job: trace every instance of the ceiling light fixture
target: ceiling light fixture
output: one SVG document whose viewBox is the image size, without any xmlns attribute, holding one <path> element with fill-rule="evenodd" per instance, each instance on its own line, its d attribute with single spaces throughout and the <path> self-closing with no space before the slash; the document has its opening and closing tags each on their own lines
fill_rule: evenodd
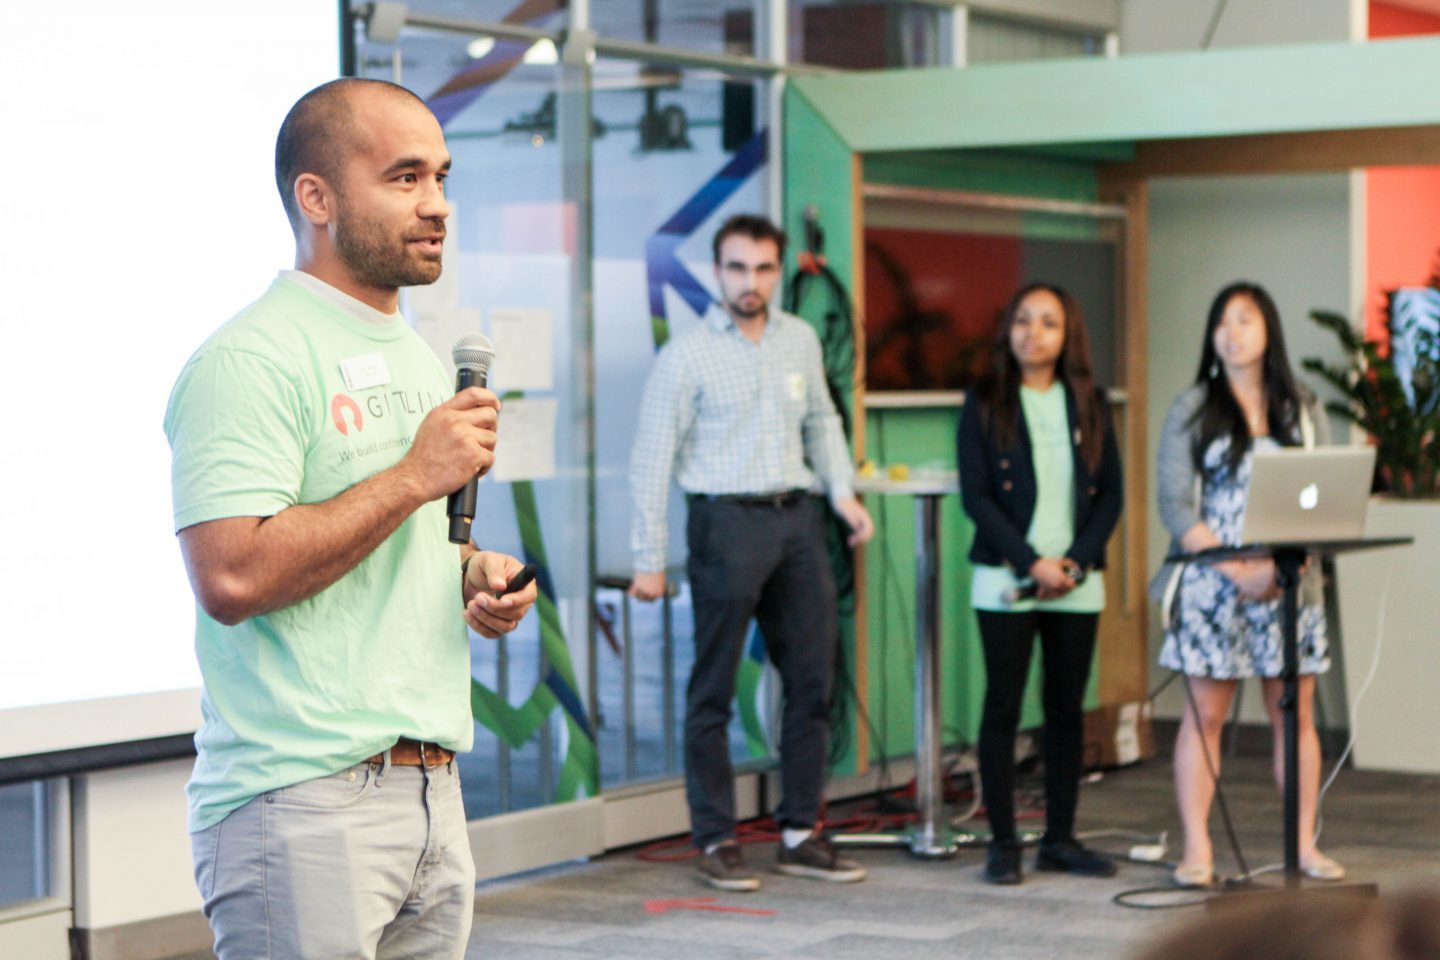
<svg viewBox="0 0 1440 960">
<path fill-rule="evenodd" d="M 556 65 L 559 61 L 558 52 L 554 43 L 548 37 L 537 41 L 525 52 L 523 59 L 524 63 L 530 65 Z"/>
</svg>

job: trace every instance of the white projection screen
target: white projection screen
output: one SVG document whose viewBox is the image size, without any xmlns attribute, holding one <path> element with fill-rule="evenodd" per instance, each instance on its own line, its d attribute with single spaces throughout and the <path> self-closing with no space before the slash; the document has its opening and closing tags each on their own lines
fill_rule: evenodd
<svg viewBox="0 0 1440 960">
<path fill-rule="evenodd" d="M 161 424 L 169 390 L 183 362 L 214 328 L 261 293 L 279 268 L 291 266 L 294 248 L 273 180 L 274 139 L 284 113 L 301 93 L 339 74 L 339 32 L 336 0 L 251 0 L 237 5 L 170 0 L 69 0 L 65 4 L 11 3 L 0 23 L 7 42 L 0 63 L 0 116 L 5 130 L 0 157 L 1 382 L 6 410 L 0 451 L 0 774 L 41 753 L 53 759 L 193 733 L 199 722 L 198 673 L 193 653 L 194 605 L 172 527 L 168 449 Z"/>
</svg>

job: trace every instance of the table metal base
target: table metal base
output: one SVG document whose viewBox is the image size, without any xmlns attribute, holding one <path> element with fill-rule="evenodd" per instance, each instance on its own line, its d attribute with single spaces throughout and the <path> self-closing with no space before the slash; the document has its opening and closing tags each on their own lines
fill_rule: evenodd
<svg viewBox="0 0 1440 960">
<path fill-rule="evenodd" d="M 894 831 L 845 833 L 832 835 L 832 843 L 838 847 L 870 847 L 883 848 L 904 847 L 914 856 L 921 859 L 945 859 L 955 856 L 961 848 L 974 848 L 988 846 L 991 837 L 973 832 L 939 826 L 932 828 L 917 825 L 906 830 Z M 1038 842 L 1041 835 L 1039 831 L 1021 831 L 1018 838 L 1021 845 L 1031 845 Z"/>
</svg>

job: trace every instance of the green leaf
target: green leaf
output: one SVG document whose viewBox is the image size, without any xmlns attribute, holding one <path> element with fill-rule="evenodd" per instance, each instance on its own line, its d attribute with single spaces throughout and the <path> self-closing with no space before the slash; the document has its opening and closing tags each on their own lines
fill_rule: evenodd
<svg viewBox="0 0 1440 960">
<path fill-rule="evenodd" d="M 1363 338 L 1343 315 L 1318 309 L 1309 314 L 1313 322 L 1332 333 L 1345 356 L 1343 364 L 1335 365 L 1315 356 L 1302 359 L 1301 367 L 1331 386 L 1345 400 L 1328 402 L 1325 409 L 1359 426 L 1371 436 L 1377 448 L 1377 471 L 1393 493 L 1402 497 L 1440 497 L 1440 446 L 1435 441 L 1440 435 L 1440 358 L 1433 333 L 1420 334 L 1409 385 L 1401 381 L 1386 343 Z"/>
</svg>

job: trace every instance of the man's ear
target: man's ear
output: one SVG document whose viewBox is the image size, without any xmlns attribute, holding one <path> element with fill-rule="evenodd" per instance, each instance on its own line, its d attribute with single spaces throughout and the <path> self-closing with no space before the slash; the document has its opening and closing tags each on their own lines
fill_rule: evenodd
<svg viewBox="0 0 1440 960">
<path fill-rule="evenodd" d="M 324 178 L 315 173 L 302 173 L 296 178 L 293 189 L 296 203 L 301 215 L 314 226 L 327 226 L 336 216 L 336 193 Z"/>
</svg>

